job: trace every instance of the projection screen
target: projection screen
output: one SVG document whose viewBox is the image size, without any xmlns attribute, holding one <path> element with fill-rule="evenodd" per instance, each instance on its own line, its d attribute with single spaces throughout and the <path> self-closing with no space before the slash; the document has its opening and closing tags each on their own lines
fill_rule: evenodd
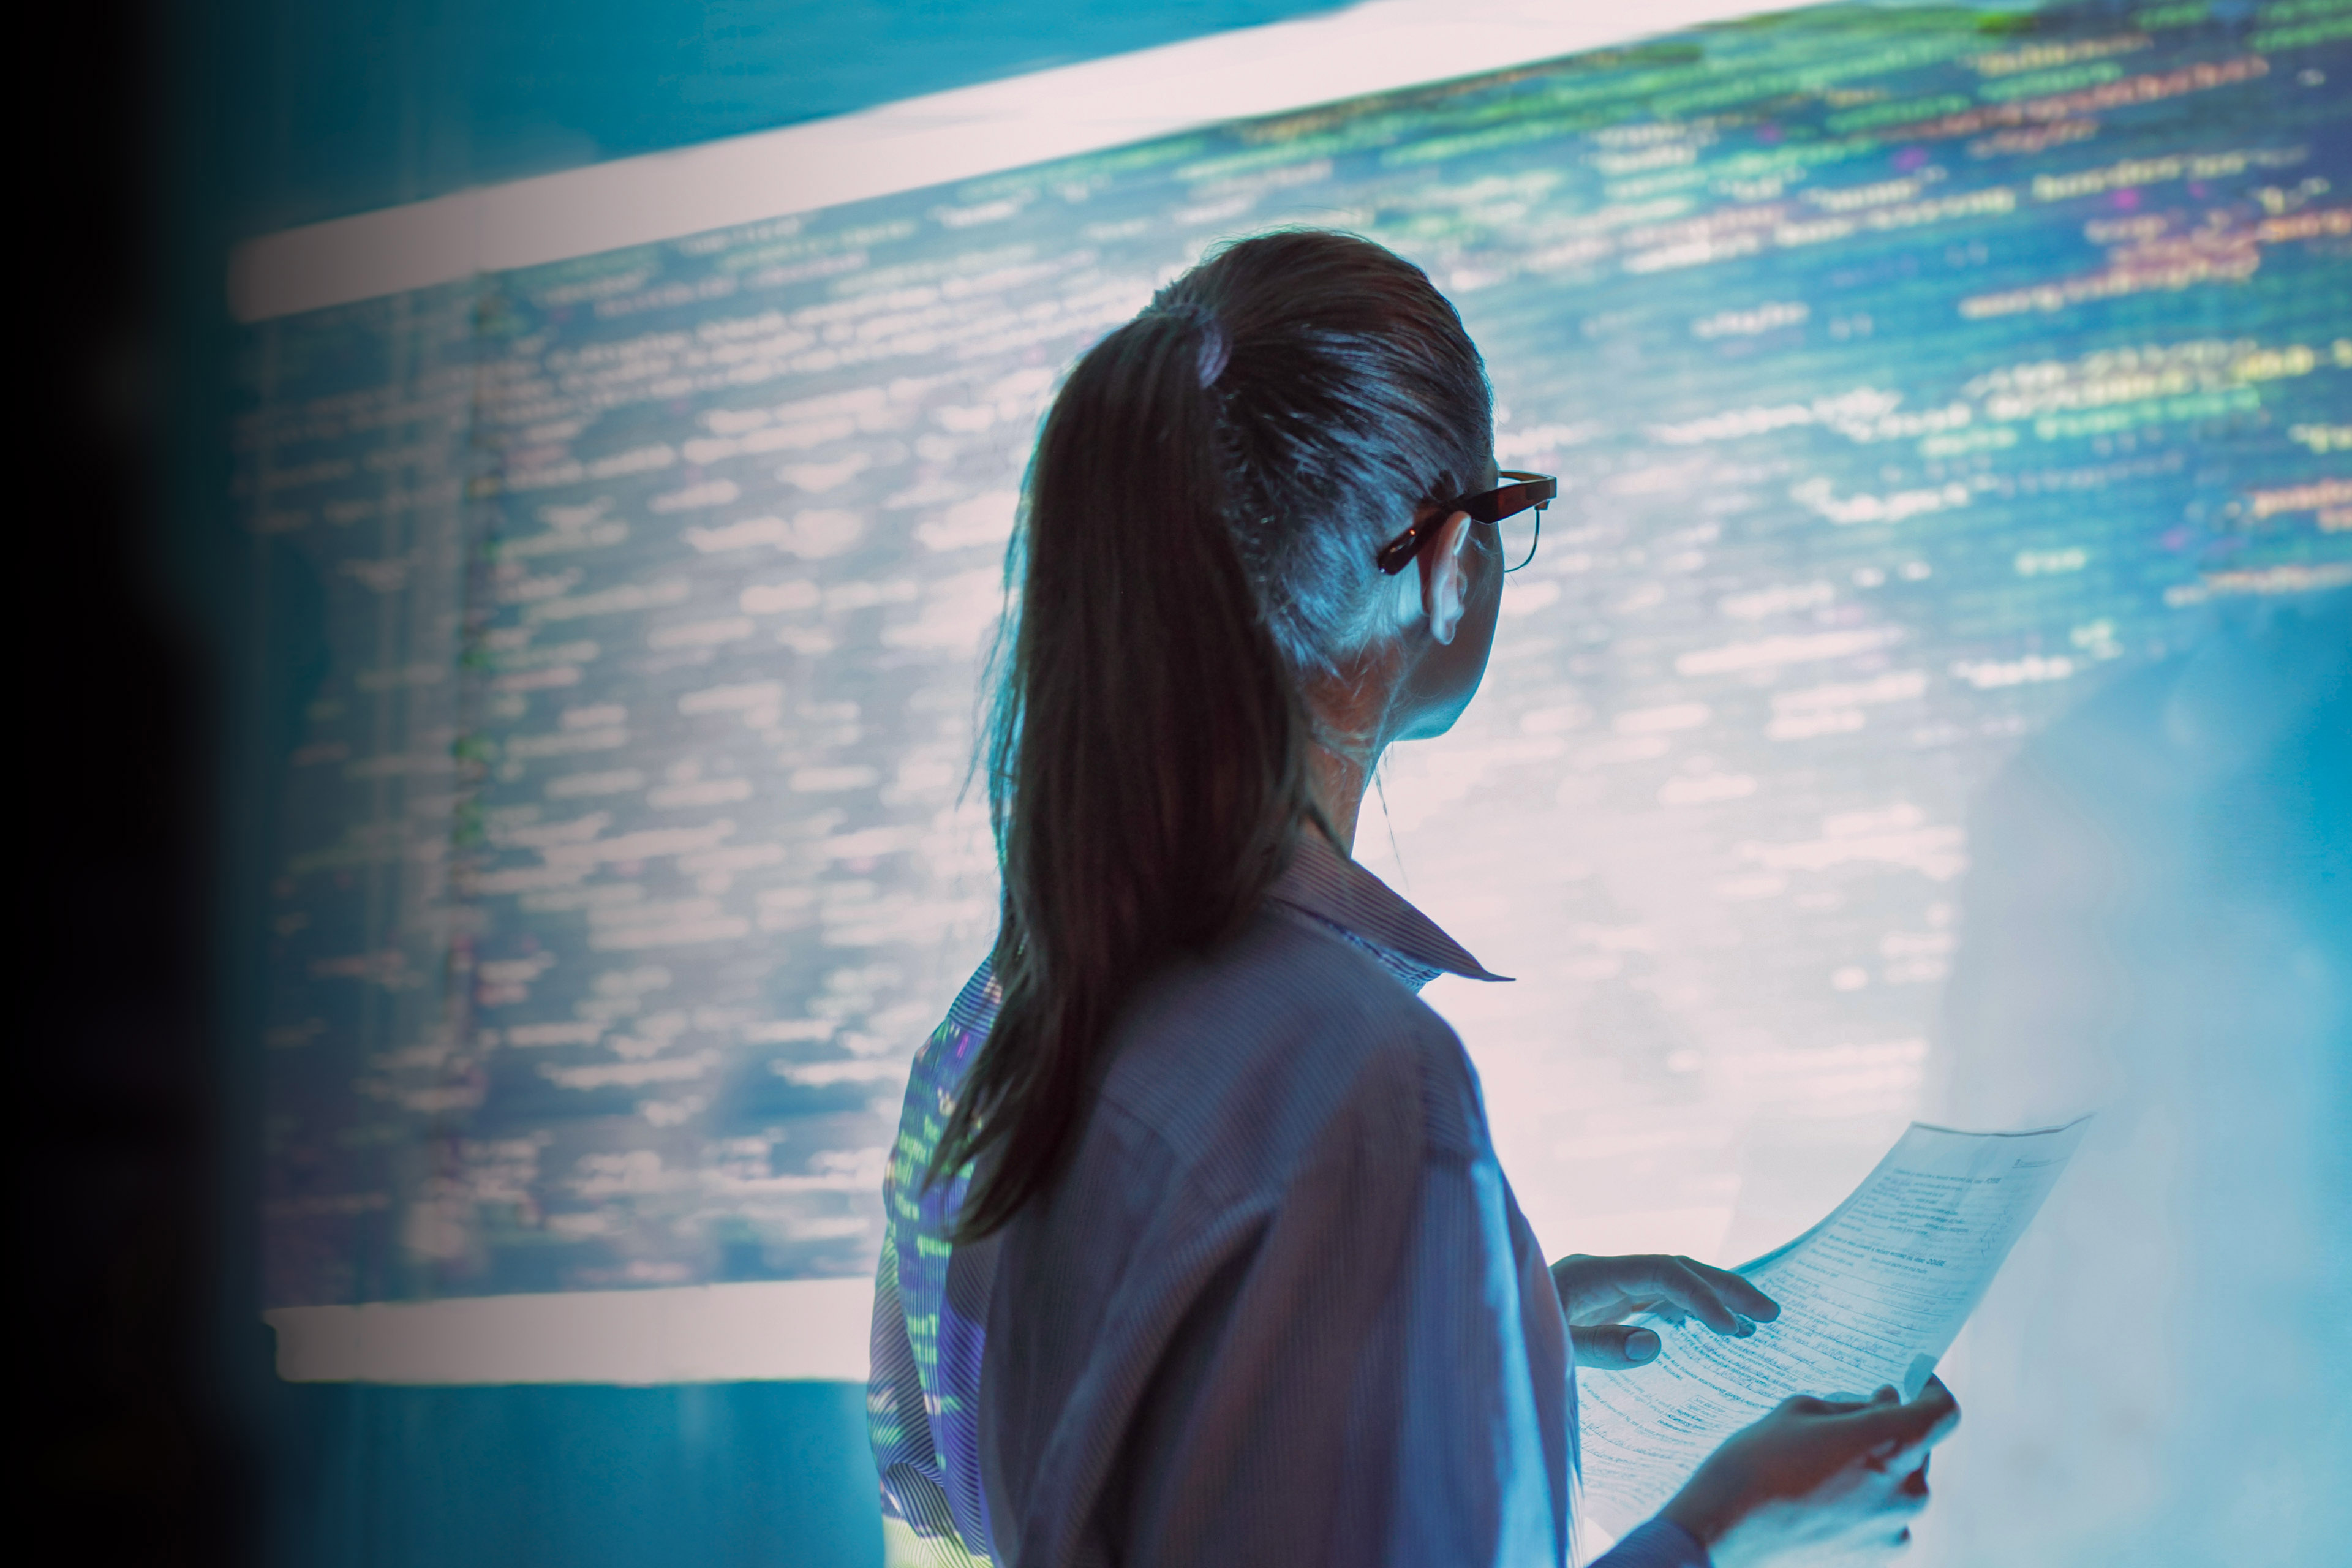
<svg viewBox="0 0 2352 1568">
<path fill-rule="evenodd" d="M 972 740 L 1023 468 L 1041 415 L 1072 358 L 1221 239 L 1289 223 L 1362 232 L 1419 262 L 1460 307 L 1492 373 L 1500 462 L 1562 477 L 1534 563 L 1511 579 L 1486 687 L 1454 734 L 1390 758 L 1358 854 L 1515 984 L 1431 987 L 1476 1062 L 1506 1171 L 1552 1253 L 1671 1250 L 1736 1264 L 1817 1220 L 1912 1117 L 2010 1125 L 2098 1110 L 2095 1137 L 1947 1370 L 1982 1436 L 1950 1459 L 1954 1560 L 2074 1562 L 2079 1542 L 2242 1529 L 2243 1513 L 2165 1490 L 2208 1444 L 2257 1444 L 2282 1486 L 2326 1495 L 2327 1440 L 2273 1443 L 2265 1417 L 2184 1437 L 2166 1425 L 2198 1376 L 2205 1248 L 2259 1211 L 2272 1258 L 2340 1237 L 2346 938 L 2291 899 L 2238 936 L 2113 923 L 2215 885 L 2188 861 L 2212 798 L 2158 753 L 2188 721 L 2213 746 L 2279 744 L 2340 679 L 2352 553 L 2352 14 L 2337 0 L 2252 6 L 1819 7 L 1195 128 L 878 195 L 757 216 L 499 265 L 481 206 L 444 261 L 364 256 L 392 285 L 320 283 L 292 240 L 240 260 L 246 385 L 235 480 L 279 645 L 295 650 L 297 745 L 276 766 L 268 961 L 266 1290 L 288 1375 L 445 1382 L 860 1377 L 882 1173 L 910 1057 L 992 939 L 997 891 Z M 2314 1303 L 2342 1299 L 2344 1265 L 2306 1261 L 2259 1297 L 2280 1356 L 2340 1358 Z M 2259 1413 L 2268 1372 L 2211 1367 Z"/>
</svg>

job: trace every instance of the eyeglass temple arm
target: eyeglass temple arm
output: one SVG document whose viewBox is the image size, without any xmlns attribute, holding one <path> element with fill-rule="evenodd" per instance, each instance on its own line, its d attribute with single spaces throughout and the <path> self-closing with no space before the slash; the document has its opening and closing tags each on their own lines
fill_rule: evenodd
<svg viewBox="0 0 2352 1568">
<path fill-rule="evenodd" d="M 1481 521 L 1495 523 L 1501 520 L 1500 496 L 1504 491 L 1538 485 L 1549 487 L 1546 494 L 1518 510 L 1534 510 L 1539 516 L 1557 496 L 1557 481 L 1550 476 L 1520 471 L 1500 470 L 1497 476 L 1516 481 L 1495 490 L 1461 498 L 1447 504 L 1440 518 L 1462 510 Z M 1386 574 L 1395 575 L 1417 552 L 1425 534 L 1423 525 L 1416 523 L 1385 546 L 1376 558 L 1376 566 Z"/>
</svg>

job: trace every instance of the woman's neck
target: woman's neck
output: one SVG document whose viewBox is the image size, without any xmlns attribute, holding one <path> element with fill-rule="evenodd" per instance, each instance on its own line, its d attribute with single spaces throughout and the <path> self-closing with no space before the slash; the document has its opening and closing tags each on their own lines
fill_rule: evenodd
<svg viewBox="0 0 2352 1568">
<path fill-rule="evenodd" d="M 1336 847 L 1351 858 L 1355 839 L 1362 800 L 1369 785 L 1370 769 L 1364 762 L 1318 744 L 1312 748 L 1310 755 L 1317 800 L 1337 841 Z"/>
<path fill-rule="evenodd" d="M 1391 735 L 1396 695 L 1401 679 L 1401 651 L 1391 644 L 1367 654 L 1330 676 L 1310 684 L 1305 693 L 1315 730 L 1308 758 L 1317 798 L 1339 849 L 1352 857 L 1361 804 L 1380 756 Z"/>
</svg>

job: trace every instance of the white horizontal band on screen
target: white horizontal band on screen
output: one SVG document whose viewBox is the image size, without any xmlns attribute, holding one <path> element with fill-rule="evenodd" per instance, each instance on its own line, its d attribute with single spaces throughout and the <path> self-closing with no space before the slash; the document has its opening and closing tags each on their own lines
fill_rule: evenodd
<svg viewBox="0 0 2352 1568">
<path fill-rule="evenodd" d="M 227 287 L 232 313 L 246 324 L 500 271 L 656 242 L 987 174 L 1217 124 L 1478 74 L 1776 8 L 1748 0 L 1371 0 L 1332 15 L 1244 29 L 901 101 L 855 113 L 490 186 L 278 232 L 240 244 L 229 257 Z"/>
<path fill-rule="evenodd" d="M 857 1278 L 452 1299 L 426 1302 L 285 1308 L 263 1313 L 277 1335 L 277 1373 L 290 1382 L 351 1382 L 416 1385 L 562 1384 L 639 1385 L 739 1381 L 866 1381 L 874 1280 Z"/>
</svg>

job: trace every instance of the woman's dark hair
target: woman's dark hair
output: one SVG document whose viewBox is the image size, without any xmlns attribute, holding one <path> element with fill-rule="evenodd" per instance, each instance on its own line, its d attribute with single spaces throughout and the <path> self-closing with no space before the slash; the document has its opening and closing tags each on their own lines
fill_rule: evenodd
<svg viewBox="0 0 2352 1568">
<path fill-rule="evenodd" d="M 1475 487 L 1492 454 L 1491 400 L 1481 361 L 1456 313 L 1419 268 L 1361 237 L 1306 230 L 1235 242 L 1157 293 L 1149 306 L 1078 361 L 1043 425 L 1007 568 L 1022 584 L 989 737 L 990 797 L 1003 879 L 1002 921 L 992 958 L 1003 1003 L 952 1106 L 926 1181 L 973 1166 L 957 1231 L 969 1238 L 997 1230 L 1060 1172 L 1090 1106 L 1115 1019 L 1138 985 L 1175 956 L 1213 947 L 1248 919 L 1284 867 L 1303 823 L 1322 824 L 1307 758 L 1314 737 L 1302 689 L 1393 625 L 1395 584 L 1373 567 L 1376 552 L 1433 503 Z"/>
</svg>

